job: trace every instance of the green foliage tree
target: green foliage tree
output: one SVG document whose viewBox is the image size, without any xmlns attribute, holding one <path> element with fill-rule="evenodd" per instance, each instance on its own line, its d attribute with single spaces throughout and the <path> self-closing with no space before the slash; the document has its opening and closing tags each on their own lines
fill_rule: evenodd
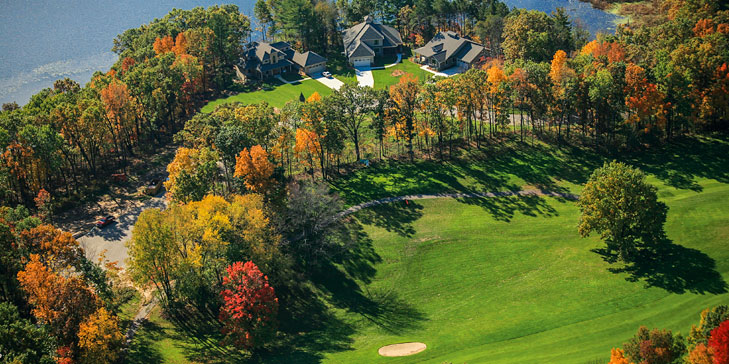
<svg viewBox="0 0 729 364">
<path fill-rule="evenodd" d="M 664 236 L 663 226 L 666 220 L 667 206 L 658 200 L 655 187 L 646 182 L 643 172 L 619 162 L 613 161 L 594 171 L 585 186 L 578 203 L 582 213 L 578 230 L 584 238 L 596 231 L 606 243 L 606 253 L 613 259 L 618 258 L 626 262 L 636 258 L 636 254 L 641 248 L 658 244 Z"/>
<path fill-rule="evenodd" d="M 31 364 L 52 364 L 56 362 L 54 358 L 55 348 L 55 341 L 48 331 L 45 325 L 35 325 L 27 319 L 21 318 L 16 307 L 10 303 L 6 302 L 0 302 L 0 352 L 2 355 L 0 361 L 4 363 Z"/>
</svg>

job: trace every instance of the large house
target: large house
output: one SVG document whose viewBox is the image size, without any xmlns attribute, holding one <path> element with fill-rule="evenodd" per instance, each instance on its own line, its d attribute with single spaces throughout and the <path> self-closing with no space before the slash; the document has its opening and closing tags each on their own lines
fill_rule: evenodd
<svg viewBox="0 0 729 364">
<path fill-rule="evenodd" d="M 343 41 L 345 54 L 351 64 L 355 66 L 371 66 L 374 62 L 374 58 L 377 56 L 400 53 L 402 50 L 402 41 L 400 33 L 392 27 L 375 22 L 372 16 L 366 16 L 363 22 L 343 31 Z"/>
<path fill-rule="evenodd" d="M 413 50 L 416 55 L 415 59 L 418 63 L 426 65 L 433 69 L 438 71 L 457 66 L 463 70 L 471 69 L 485 54 L 485 48 L 481 45 L 467 38 L 462 37 L 451 31 L 447 31 L 439 33 L 423 47 Z"/>
<path fill-rule="evenodd" d="M 301 72 L 309 74 L 323 71 L 326 67 L 326 58 L 310 51 L 303 53 L 293 50 L 290 44 L 286 42 L 267 43 L 265 42 L 253 42 L 244 47 L 243 57 L 236 69 L 239 78 L 246 79 L 262 79 L 289 72 Z"/>
</svg>

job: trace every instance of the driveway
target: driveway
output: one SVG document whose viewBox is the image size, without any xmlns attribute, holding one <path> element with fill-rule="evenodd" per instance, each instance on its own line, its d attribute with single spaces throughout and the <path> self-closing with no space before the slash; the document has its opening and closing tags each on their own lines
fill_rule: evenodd
<svg viewBox="0 0 729 364">
<path fill-rule="evenodd" d="M 338 90 L 344 83 L 341 81 L 333 77 L 332 78 L 328 78 L 322 75 L 322 73 L 314 73 L 316 74 L 311 74 L 310 77 L 317 81 L 334 90 Z"/>
<path fill-rule="evenodd" d="M 125 268 L 128 255 L 125 243 L 131 238 L 132 228 L 142 211 L 149 208 L 158 208 L 163 209 L 168 205 L 163 192 L 140 205 L 125 214 L 120 216 L 116 216 L 116 222 L 101 229 L 95 227 L 83 236 L 77 239 L 81 247 L 84 249 L 86 257 L 91 261 L 96 262 L 105 249 L 105 262 L 117 262 L 119 267 Z"/>
<path fill-rule="evenodd" d="M 435 75 L 445 77 L 450 77 L 463 72 L 464 71 L 460 68 L 456 66 L 444 70 L 439 72 L 435 71 L 424 65 L 420 67 L 420 68 L 425 71 L 429 72 Z"/>
<path fill-rule="evenodd" d="M 364 67 L 360 66 L 355 68 L 356 77 L 360 86 L 374 87 L 374 79 L 372 73 L 372 67 Z"/>
</svg>

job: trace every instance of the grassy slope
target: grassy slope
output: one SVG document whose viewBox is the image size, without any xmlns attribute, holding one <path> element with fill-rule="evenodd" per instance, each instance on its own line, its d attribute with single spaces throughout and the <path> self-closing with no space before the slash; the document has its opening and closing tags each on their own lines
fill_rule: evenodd
<svg viewBox="0 0 729 364">
<path fill-rule="evenodd" d="M 573 202 L 544 198 L 515 198 L 451 200 L 422 200 L 367 209 L 356 214 L 366 234 L 365 248 L 371 247 L 375 258 L 350 265 L 350 274 L 359 278 L 359 293 L 338 274 L 316 284 L 333 315 L 310 316 L 327 327 L 321 331 L 293 330 L 303 332 L 273 351 L 281 355 L 264 355 L 258 363 L 406 363 L 415 362 L 442 363 L 583 363 L 608 357 L 610 347 L 619 345 L 633 334 L 639 325 L 663 327 L 687 333 L 703 307 L 729 302 L 728 294 L 714 295 L 722 279 L 697 279 L 715 271 L 709 266 L 713 258 L 725 282 L 729 277 L 729 250 L 725 247 L 729 232 L 729 172 L 727 165 L 729 143 L 719 138 L 672 144 L 669 148 L 620 157 L 650 173 L 650 182 L 660 187 L 660 198 L 670 206 L 666 232 L 676 245 L 676 267 L 692 267 L 690 271 L 658 270 L 631 283 L 626 273 L 614 274 L 592 249 L 601 245 L 595 238 L 581 239 L 576 234 L 578 211 Z M 386 196 L 432 192 L 516 190 L 530 185 L 552 190 L 578 192 L 592 170 L 604 160 L 582 149 L 506 145 L 512 147 L 486 148 L 472 155 L 474 161 L 399 163 L 382 163 L 340 179 L 334 185 L 348 205 Z M 154 358 L 144 362 L 185 362 L 191 360 L 210 362 L 230 354 L 209 343 L 218 340 L 174 325 L 153 314 L 153 326 L 145 327 L 134 345 L 140 348 L 132 358 Z M 375 352 L 380 345 L 413 340 L 426 342 L 430 349 L 411 358 L 380 359 Z M 656 280 L 657 287 L 646 288 L 646 277 Z"/>
<path fill-rule="evenodd" d="M 439 363 L 446 361 L 457 363 L 586 363 L 594 359 L 607 359 L 610 348 L 621 345 L 640 325 L 668 328 L 686 333 L 702 308 L 729 301 L 729 294 L 713 295 L 723 281 L 685 283 L 684 275 L 667 272 L 662 287 L 646 288 L 645 280 L 629 282 L 626 275 L 608 272 L 609 265 L 589 249 L 601 246 L 597 239 L 580 239 L 575 228 L 579 213 L 574 203 L 547 198 L 541 208 L 516 213 L 507 221 L 492 213 L 488 202 L 475 200 L 454 201 L 443 199 L 411 202 L 417 219 L 408 223 L 413 234 L 402 234 L 403 230 L 369 225 L 366 229 L 382 262 L 375 266 L 377 274 L 372 284 L 363 287 L 363 291 L 395 297 L 414 313 L 394 327 L 374 324 L 358 315 L 340 312 L 344 320 L 352 323 L 357 333 L 349 350 L 327 354 L 324 363 Z M 729 233 L 729 185 L 701 180 L 702 193 L 661 186 L 662 198 L 671 207 L 667 229 L 670 239 L 683 246 L 679 265 L 698 264 L 706 254 L 717 263 L 717 271 L 729 280 L 729 251 L 725 248 Z M 377 350 L 380 346 L 404 341 L 422 341 L 430 346 L 426 352 L 409 358 L 389 359 L 378 357 Z M 366 210 L 360 217 L 365 222 L 375 221 Z M 686 289 L 697 293 L 670 293 Z"/>
<path fill-rule="evenodd" d="M 372 71 L 376 89 L 388 88 L 399 81 L 400 76 L 396 77 L 392 76 L 392 72 L 399 70 L 412 74 L 418 77 L 419 80 L 424 80 L 433 76 L 432 74 L 422 70 L 420 66 L 407 59 L 403 59 L 402 63 L 392 67 L 384 69 L 377 69 Z"/>
<path fill-rule="evenodd" d="M 330 94 L 331 90 L 326 86 L 315 80 L 307 80 L 296 84 L 290 84 L 278 85 L 270 89 L 265 89 L 252 92 L 246 92 L 225 98 L 218 99 L 210 102 L 202 108 L 202 112 L 207 113 L 212 112 L 217 105 L 227 103 L 240 102 L 246 104 L 251 104 L 265 101 L 275 107 L 281 108 L 288 102 L 294 100 L 298 100 L 301 93 L 307 98 L 316 91 L 323 96 Z"/>
</svg>

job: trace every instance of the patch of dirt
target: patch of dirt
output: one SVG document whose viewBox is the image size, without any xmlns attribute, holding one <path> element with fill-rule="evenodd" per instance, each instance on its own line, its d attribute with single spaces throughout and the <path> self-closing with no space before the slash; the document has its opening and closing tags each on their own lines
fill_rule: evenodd
<svg viewBox="0 0 729 364">
<path fill-rule="evenodd" d="M 391 74 L 392 77 L 399 77 L 405 74 L 406 72 L 402 70 L 394 70 Z"/>
<path fill-rule="evenodd" d="M 426 344 L 418 342 L 412 342 L 408 343 L 404 343 L 389 345 L 381 347 L 378 351 L 379 355 L 387 357 L 396 357 L 413 355 L 419 353 L 423 351 L 427 348 Z"/>
<path fill-rule="evenodd" d="M 53 224 L 64 231 L 70 232 L 75 236 L 85 233 L 93 227 L 95 222 L 102 217 L 109 215 L 120 216 L 133 209 L 140 207 L 149 197 L 139 195 L 138 190 L 147 181 L 154 178 L 166 179 L 167 174 L 166 170 L 167 164 L 172 160 L 177 146 L 169 145 L 162 148 L 154 155 L 132 160 L 128 172 L 128 182 L 116 183 L 110 183 L 107 193 L 97 197 L 94 201 L 78 205 L 65 211 L 56 212 L 53 217 Z"/>
</svg>

